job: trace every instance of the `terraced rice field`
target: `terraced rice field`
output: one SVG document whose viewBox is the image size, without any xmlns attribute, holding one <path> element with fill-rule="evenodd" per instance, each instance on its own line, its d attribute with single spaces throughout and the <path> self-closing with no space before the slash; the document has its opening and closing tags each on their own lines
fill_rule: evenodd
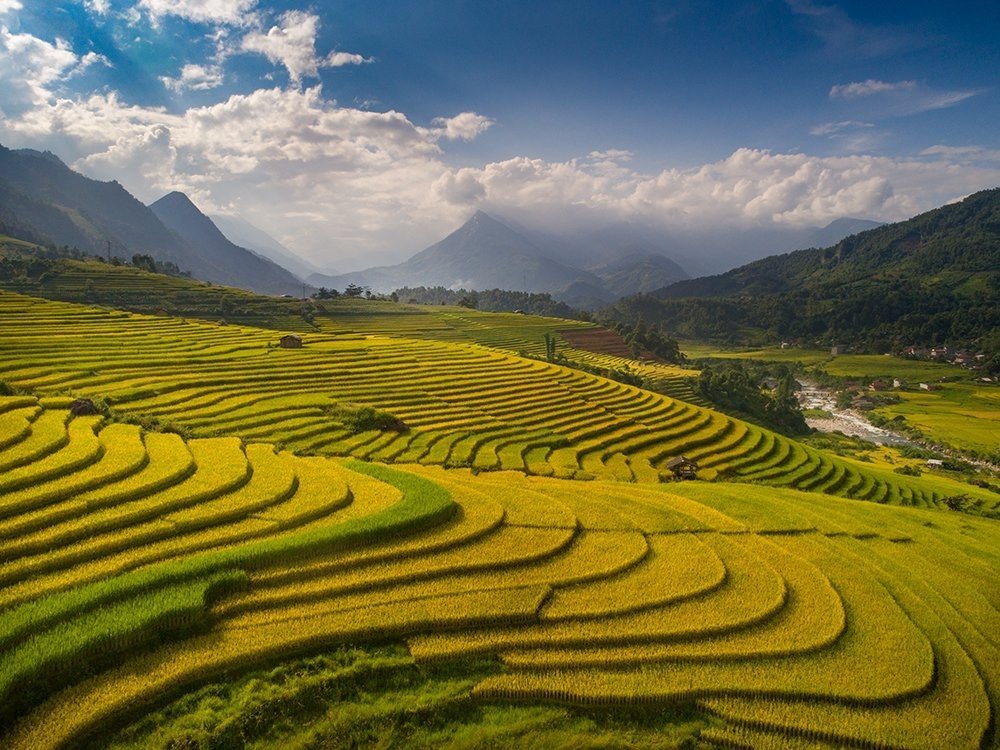
<svg viewBox="0 0 1000 750">
<path fill-rule="evenodd" d="M 519 471 L 544 476 L 654 483 L 670 478 L 664 464 L 677 453 L 699 461 L 703 479 L 723 478 L 803 489 L 876 502 L 924 507 L 940 505 L 946 497 L 965 492 L 979 511 L 994 512 L 999 496 L 939 477 L 914 479 L 851 463 L 696 404 L 599 378 L 577 370 L 522 358 L 497 347 L 407 336 L 418 314 L 345 315 L 306 337 L 306 346 L 297 350 L 278 349 L 275 331 L 114 312 L 1 293 L 0 310 L 6 336 L 0 341 L 0 380 L 38 394 L 72 394 L 104 398 L 119 411 L 184 426 L 200 437 L 223 435 L 276 444 L 297 453 L 356 457 L 375 461 Z M 350 432 L 330 417 L 330 409 L 345 403 L 376 407 L 401 418 L 409 428 L 407 432 Z M 499 315 L 496 338 L 510 348 L 552 323 L 545 319 Z M 453 320 L 452 332 L 485 327 L 488 315 L 461 316 L 433 315 L 435 321 Z M 682 376 L 664 365 L 640 364 L 669 378 Z"/>
<path fill-rule="evenodd" d="M 39 279 L 4 279 L 0 283 L 7 290 L 60 301 L 85 302 L 152 314 L 180 314 L 211 320 L 231 318 L 247 324 L 269 327 L 278 326 L 296 331 L 311 331 L 315 328 L 300 315 L 304 304 L 299 300 L 263 296 L 232 287 L 218 286 L 192 279 L 151 273 L 134 267 L 109 265 L 92 260 L 61 259 Z M 12 242 L 0 236 L 0 258 Z"/>
<path fill-rule="evenodd" d="M 702 739 L 742 747 L 848 746 L 980 749 L 996 745 L 996 713 L 1000 698 L 1000 587 L 997 580 L 1000 527 L 993 521 L 935 509 L 894 507 L 793 490 L 731 483 L 634 484 L 610 481 L 572 482 L 514 472 L 480 472 L 410 464 L 392 468 L 351 460 L 296 456 L 269 445 L 226 437 L 190 439 L 69 413 L 68 397 L 0 397 L 0 744 L 10 749 L 70 746 L 103 735 L 209 679 L 344 643 L 404 640 L 417 664 L 469 663 L 487 656 L 501 660 L 502 669 L 474 682 L 471 700 L 486 703 L 546 702 L 643 707 L 686 704 L 713 718 Z"/>
</svg>

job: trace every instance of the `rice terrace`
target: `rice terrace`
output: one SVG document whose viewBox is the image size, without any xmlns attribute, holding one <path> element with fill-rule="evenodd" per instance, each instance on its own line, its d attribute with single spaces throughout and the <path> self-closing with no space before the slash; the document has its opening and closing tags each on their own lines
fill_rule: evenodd
<svg viewBox="0 0 1000 750">
<path fill-rule="evenodd" d="M 324 750 L 357 749 L 1000 750 L 1000 166 L 997 15 L 976 5 L 875 4 L 841 0 L 698 4 L 573 2 L 277 3 L 272 0 L 0 0 L 0 750 Z"/>
</svg>

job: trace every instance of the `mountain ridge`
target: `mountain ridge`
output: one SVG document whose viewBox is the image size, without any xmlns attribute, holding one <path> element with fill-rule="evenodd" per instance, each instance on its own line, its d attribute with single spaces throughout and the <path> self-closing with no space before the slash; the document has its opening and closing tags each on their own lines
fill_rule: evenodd
<svg viewBox="0 0 1000 750">
<path fill-rule="evenodd" d="M 186 194 L 179 191 L 172 191 L 149 205 L 149 209 L 170 229 L 183 239 L 189 246 L 198 248 L 206 263 L 212 265 L 212 270 L 206 274 L 206 280 L 246 288 L 252 291 L 273 294 L 301 293 L 302 282 L 288 271 L 275 263 L 231 242 L 206 215 L 197 208 Z"/>
<path fill-rule="evenodd" d="M 1000 188 L 994 188 L 903 221 L 862 231 L 826 248 L 812 248 L 764 258 L 719 275 L 678 282 L 649 294 L 624 298 L 599 313 L 606 320 L 634 321 L 641 317 L 647 324 L 661 325 L 680 337 L 725 340 L 734 343 L 758 343 L 779 337 L 805 339 L 817 343 L 864 342 L 876 349 L 900 344 L 970 342 L 1000 326 Z"/>
<path fill-rule="evenodd" d="M 30 149 L 13 150 L 0 145 L 0 227 L 10 234 L 43 244 L 74 247 L 101 257 L 128 259 L 137 254 L 149 255 L 159 262 L 171 263 L 201 279 L 267 293 L 301 293 L 301 282 L 288 272 L 242 248 L 224 247 L 219 257 L 183 237 L 116 181 L 97 181 L 73 170 L 54 154 Z M 203 225 L 200 234 L 221 246 L 230 241 L 215 233 Z M 211 221 L 198 211 L 205 221 Z"/>
</svg>

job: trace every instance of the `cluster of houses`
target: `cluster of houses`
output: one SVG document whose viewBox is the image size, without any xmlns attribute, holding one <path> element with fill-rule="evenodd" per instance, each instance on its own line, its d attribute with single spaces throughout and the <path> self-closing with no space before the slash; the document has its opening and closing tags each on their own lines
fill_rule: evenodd
<svg viewBox="0 0 1000 750">
<path fill-rule="evenodd" d="M 875 392 L 907 390 L 911 388 L 906 380 L 899 378 L 894 378 L 891 382 L 883 379 L 877 379 L 868 384 L 867 390 Z M 917 386 L 919 390 L 928 391 L 935 391 L 940 390 L 941 386 L 937 383 L 925 382 L 919 382 Z"/>
<path fill-rule="evenodd" d="M 987 358 L 986 354 L 981 352 L 975 353 L 963 350 L 957 350 L 951 347 L 945 346 L 926 348 L 911 346 L 903 350 L 903 356 L 916 359 L 932 360 L 952 364 L 970 369 L 975 369 L 983 364 Z"/>
</svg>

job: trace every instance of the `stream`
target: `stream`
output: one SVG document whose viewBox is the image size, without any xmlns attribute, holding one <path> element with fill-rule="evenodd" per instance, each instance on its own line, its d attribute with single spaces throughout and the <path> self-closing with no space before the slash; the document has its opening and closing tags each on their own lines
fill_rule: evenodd
<svg viewBox="0 0 1000 750">
<path fill-rule="evenodd" d="M 916 444 L 912 441 L 898 434 L 870 424 L 862 412 L 852 409 L 837 409 L 834 392 L 820 387 L 818 384 L 805 380 L 800 380 L 801 389 L 796 393 L 801 409 L 820 409 L 832 414 L 832 418 L 819 418 L 809 417 L 805 419 L 809 426 L 821 432 L 833 432 L 837 431 L 881 445 L 899 446 Z"/>
</svg>

